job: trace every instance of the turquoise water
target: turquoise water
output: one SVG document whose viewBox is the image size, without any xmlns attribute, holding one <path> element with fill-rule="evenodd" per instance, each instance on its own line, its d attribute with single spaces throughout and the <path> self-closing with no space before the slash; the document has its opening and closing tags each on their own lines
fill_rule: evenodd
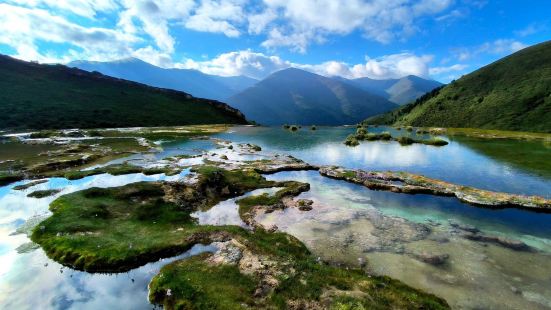
<svg viewBox="0 0 551 310">
<path fill-rule="evenodd" d="M 364 142 L 358 147 L 347 147 L 342 144 L 347 135 L 355 132 L 356 128 L 346 127 L 320 127 L 315 132 L 305 128 L 297 132 L 291 132 L 279 127 L 268 128 L 264 127 L 238 127 L 229 132 L 217 136 L 237 142 L 255 143 L 270 151 L 287 153 L 313 164 L 324 165 L 337 165 L 349 168 L 358 168 L 368 170 L 387 170 L 412 172 L 452 182 L 491 190 L 551 197 L 551 165 L 547 166 L 548 178 L 542 176 L 532 170 L 522 170 L 510 163 L 484 154 L 457 140 L 450 140 L 450 145 L 438 147 L 416 144 L 404 147 L 395 142 Z M 543 142 L 538 143 L 515 141 L 516 147 L 529 144 L 533 152 L 545 152 L 551 162 L 551 149 L 544 146 Z M 370 128 L 370 131 L 390 131 L 394 135 L 407 135 L 406 130 L 398 131 L 386 128 Z M 501 144 L 501 140 L 486 140 L 480 140 L 490 148 L 492 144 Z M 530 150 L 520 155 L 530 160 Z"/>
<path fill-rule="evenodd" d="M 492 210 L 470 206 L 452 198 L 373 191 L 360 186 L 322 177 L 315 171 L 302 172 L 282 172 L 267 177 L 276 180 L 297 180 L 311 183 L 311 190 L 299 196 L 314 200 L 314 210 L 307 212 L 290 209 L 256 217 L 259 222 L 268 226 L 275 225 L 299 238 L 318 256 L 351 264 L 366 259 L 370 272 L 388 275 L 441 296 L 457 309 L 551 309 L 551 215 L 514 209 Z M 448 181 L 493 190 L 551 197 L 551 174 L 544 158 L 551 158 L 551 149 L 543 143 L 537 142 L 448 138 L 450 144 L 443 147 L 421 145 L 401 146 L 395 142 L 365 142 L 353 149 L 341 143 L 356 128 L 335 128 L 319 127 L 315 132 L 306 128 L 294 133 L 278 128 L 236 127 L 215 137 L 239 143 L 252 143 L 260 145 L 265 153 L 287 153 L 313 164 L 332 165 L 369 170 L 389 170 L 413 172 Z M 142 267 L 127 273 L 115 275 L 95 275 L 69 270 L 48 259 L 40 249 L 22 254 L 17 253 L 16 248 L 29 241 L 25 234 L 11 234 L 28 220 L 48 216 L 48 204 L 58 196 L 94 186 L 111 187 L 140 181 L 175 180 L 185 176 L 188 170 L 177 176 L 132 174 L 123 176 L 99 175 L 73 181 L 57 177 L 21 192 L 11 189 L 24 181 L 0 188 L 0 305 L 20 309 L 80 309 L 115 308 L 142 309 L 151 308 L 146 299 L 148 281 L 165 261 Z M 179 154 L 197 154 L 204 150 L 216 150 L 216 144 L 203 140 L 186 140 L 161 143 L 162 151 L 154 154 L 136 155 L 129 159 L 153 163 L 166 157 Z M 523 241 L 535 250 L 531 252 L 516 251 L 494 244 L 467 240 L 451 223 L 474 226 L 484 234 Z M 244 225 L 237 216 L 234 200 L 229 200 L 195 216 L 204 223 L 213 224 L 231 223 Z M 449 260 L 442 266 L 434 266 L 415 259 L 414 253 L 449 254 Z M 39 199 L 25 197 L 32 190 L 63 189 L 58 195 Z M 516 157 L 514 150 L 518 150 L 520 159 Z M 393 134 L 409 134 L 404 131 Z"/>
</svg>

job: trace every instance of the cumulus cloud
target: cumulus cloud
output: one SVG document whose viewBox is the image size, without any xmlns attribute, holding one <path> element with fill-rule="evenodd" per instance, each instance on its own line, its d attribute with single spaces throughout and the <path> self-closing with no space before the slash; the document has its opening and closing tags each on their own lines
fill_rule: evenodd
<svg viewBox="0 0 551 310">
<path fill-rule="evenodd" d="M 43 8 L 58 9 L 62 11 L 70 12 L 77 15 L 89 18 L 94 18 L 97 12 L 104 11 L 113 11 L 118 8 L 118 4 L 113 0 L 9 0 L 5 2 L 22 6 L 34 8 Z"/>
<path fill-rule="evenodd" d="M 229 37 L 237 37 L 240 35 L 240 31 L 231 23 L 242 23 L 245 18 L 243 10 L 244 1 L 238 0 L 228 1 L 230 0 L 215 1 L 207 0 L 203 0 L 192 16 L 186 21 L 185 26 L 190 29 L 207 32 L 222 33 Z"/>
<path fill-rule="evenodd" d="M 350 64 L 338 61 L 329 61 L 318 64 L 306 64 L 294 63 L 283 59 L 278 56 L 271 56 L 249 50 L 245 50 L 221 54 L 211 60 L 199 61 L 189 59 L 174 65 L 180 68 L 195 69 L 210 74 L 229 76 L 243 75 L 259 79 L 263 78 L 276 71 L 290 67 L 295 67 L 325 76 L 338 76 L 348 78 L 354 78 L 367 77 L 377 79 L 400 78 L 409 75 L 416 75 L 422 77 L 429 77 L 430 72 L 429 65 L 433 57 L 429 55 L 418 56 L 410 53 L 404 53 L 388 55 L 376 58 L 367 57 L 365 63 L 357 64 Z"/>
<path fill-rule="evenodd" d="M 175 41 L 169 32 L 169 22 L 174 21 L 182 21 L 189 16 L 190 11 L 195 4 L 193 0 L 163 0 L 159 1 L 143 0 L 122 0 L 122 5 L 124 9 L 120 14 L 118 26 L 130 33 L 138 33 L 140 28 L 138 21 L 143 25 L 141 29 L 152 38 L 153 38 L 158 48 L 164 52 L 173 53 Z"/>
<path fill-rule="evenodd" d="M 40 53 L 37 47 L 38 42 L 68 43 L 80 50 L 70 49 L 60 58 L 69 59 L 78 55 L 84 55 L 90 58 L 99 57 L 118 57 L 129 53 L 131 45 L 141 40 L 136 36 L 115 30 L 96 27 L 84 27 L 69 21 L 63 17 L 54 15 L 43 9 L 20 7 L 7 4 L 0 4 L 1 15 L 0 22 L 0 42 L 13 47 L 17 52 L 16 57 L 29 60 L 51 61 L 60 57 L 52 52 Z"/>
<path fill-rule="evenodd" d="M 278 19 L 284 21 L 284 25 L 276 25 L 270 28 L 268 23 L 263 24 L 268 37 L 262 46 L 269 47 L 286 46 L 304 52 L 308 45 L 317 42 L 323 42 L 328 35 L 344 35 L 356 30 L 363 32 L 366 38 L 383 43 L 389 43 L 394 40 L 407 38 L 418 31 L 415 21 L 421 18 L 443 12 L 452 6 L 452 0 L 423 0 L 419 1 L 399 0 L 394 1 L 382 0 L 367 1 L 363 0 L 303 0 L 299 1 L 287 0 L 264 0 L 267 12 L 279 12 Z M 260 33 L 262 28 L 255 24 L 255 32 Z"/>
<path fill-rule="evenodd" d="M 210 60 L 202 61 L 196 61 L 191 59 L 187 59 L 183 62 L 175 65 L 180 68 L 195 69 L 210 74 L 225 76 L 245 75 L 254 78 L 261 79 L 276 71 L 290 67 L 293 64 L 284 60 L 277 56 L 269 56 L 262 53 L 254 52 L 250 50 L 243 50 L 234 52 L 224 53 Z"/>
<path fill-rule="evenodd" d="M 349 78 L 356 78 L 367 77 L 375 79 L 379 79 L 400 78 L 409 75 L 414 75 L 422 77 L 429 77 L 429 64 L 433 59 L 433 55 L 423 55 L 419 56 L 411 53 L 398 53 L 375 58 L 366 57 L 366 62 L 359 64 L 348 64 L 343 62 L 333 61 L 326 62 L 318 65 L 300 65 L 299 67 L 306 69 L 325 76 L 339 76 Z"/>
</svg>

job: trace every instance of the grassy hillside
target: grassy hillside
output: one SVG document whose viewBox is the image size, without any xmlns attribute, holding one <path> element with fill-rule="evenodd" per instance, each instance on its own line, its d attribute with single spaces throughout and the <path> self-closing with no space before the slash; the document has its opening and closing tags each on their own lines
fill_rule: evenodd
<svg viewBox="0 0 551 310">
<path fill-rule="evenodd" d="M 152 87 L 137 83 L 106 76 L 60 65 L 44 65 L 26 62 L 0 55 L 0 128 L 27 129 L 116 127 L 151 126 L 164 126 L 194 124 L 227 123 L 246 123 L 244 116 L 237 110 L 217 101 L 195 98 L 187 93 Z"/>
<path fill-rule="evenodd" d="M 471 73 L 444 87 L 436 90 L 420 98 L 416 102 L 380 116 L 370 118 L 365 122 L 375 124 L 385 124 L 423 126 L 476 128 L 531 131 L 536 132 L 551 132 L 551 41 L 527 48 Z"/>
</svg>

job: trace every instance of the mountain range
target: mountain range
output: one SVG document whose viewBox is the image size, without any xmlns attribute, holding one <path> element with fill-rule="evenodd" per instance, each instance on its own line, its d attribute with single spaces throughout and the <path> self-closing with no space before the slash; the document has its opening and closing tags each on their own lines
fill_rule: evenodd
<svg viewBox="0 0 551 310">
<path fill-rule="evenodd" d="M 160 68 L 135 58 L 109 62 L 75 61 L 67 65 L 92 72 L 96 71 L 106 75 L 122 78 L 154 86 L 179 90 L 188 92 L 195 96 L 224 101 L 241 110 L 249 119 L 264 124 L 277 124 L 288 123 L 337 125 L 354 123 L 372 115 L 397 107 L 391 103 L 403 104 L 414 100 L 425 93 L 443 84 L 411 75 L 398 79 L 377 80 L 368 78 L 348 79 L 337 77 L 326 78 L 300 69 L 290 68 L 275 73 L 260 81 L 244 76 L 225 77 L 205 74 L 197 70 Z"/>
<path fill-rule="evenodd" d="M 274 125 L 286 123 L 293 124 L 301 124 L 336 125 L 357 123 L 369 116 L 379 114 L 394 109 L 397 105 L 380 96 L 365 91 L 349 83 L 315 74 L 310 72 L 294 68 L 288 68 L 274 73 L 258 83 L 240 93 L 229 98 L 227 102 L 244 113 L 248 119 L 267 125 Z"/>
<path fill-rule="evenodd" d="M 129 58 L 121 60 L 108 62 L 82 61 L 74 61 L 67 64 L 70 67 L 74 67 L 91 72 L 96 71 L 106 75 L 133 81 L 157 87 L 167 88 L 186 92 L 196 97 L 205 98 L 223 101 L 229 97 L 255 84 L 258 80 L 244 76 L 225 77 L 205 74 L 198 70 L 184 69 L 166 69 L 155 66 L 136 58 Z"/>
<path fill-rule="evenodd" d="M 157 126 L 224 123 L 237 124 L 245 124 L 246 120 L 240 112 L 224 103 L 212 100 L 196 98 L 187 93 L 173 90 L 154 87 L 126 80 L 110 77 L 97 72 L 90 72 L 61 65 L 48 65 L 22 61 L 0 54 L 0 128 L 25 129 L 78 128 Z"/>
<path fill-rule="evenodd" d="M 536 132 L 551 132 L 551 40 L 524 49 L 464 76 L 444 87 L 436 89 L 418 99 L 414 102 L 389 113 L 366 120 L 367 123 L 380 124 L 449 127 L 476 128 L 531 131 Z"/>
<path fill-rule="evenodd" d="M 426 79 L 412 75 L 408 75 L 399 79 L 385 79 L 379 80 L 366 77 L 354 79 L 348 79 L 336 77 L 335 78 L 360 88 L 371 93 L 378 95 L 394 103 L 401 105 L 409 103 L 415 100 L 424 94 L 434 89 L 443 85 L 443 84 L 437 81 Z"/>
</svg>

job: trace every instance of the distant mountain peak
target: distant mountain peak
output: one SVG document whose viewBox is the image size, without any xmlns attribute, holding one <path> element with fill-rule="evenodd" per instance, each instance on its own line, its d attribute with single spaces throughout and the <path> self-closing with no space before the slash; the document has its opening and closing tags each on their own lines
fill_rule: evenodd
<svg viewBox="0 0 551 310">
<path fill-rule="evenodd" d="M 373 115 L 396 107 L 396 105 L 383 98 L 365 91 L 357 87 L 338 80 L 322 76 L 299 68 L 288 68 L 273 73 L 269 76 L 255 85 L 228 99 L 231 105 L 240 109 L 250 120 L 254 120 L 262 124 L 272 125 L 287 123 L 296 123 L 306 125 L 316 124 L 321 125 L 332 125 L 353 124 L 362 119 L 362 115 Z"/>
<path fill-rule="evenodd" d="M 256 83 L 257 80 L 241 76 L 237 77 L 225 77 L 210 75 L 204 73 L 198 70 L 190 69 L 181 69 L 173 68 L 169 69 L 161 68 L 135 57 L 129 57 L 113 61 L 104 62 L 90 61 L 75 61 L 68 64 L 68 66 L 76 67 L 88 71 L 97 71 L 109 76 L 135 81 L 149 85 L 159 87 L 173 89 L 186 92 L 198 97 L 220 100 L 222 101 L 235 94 Z"/>
</svg>

